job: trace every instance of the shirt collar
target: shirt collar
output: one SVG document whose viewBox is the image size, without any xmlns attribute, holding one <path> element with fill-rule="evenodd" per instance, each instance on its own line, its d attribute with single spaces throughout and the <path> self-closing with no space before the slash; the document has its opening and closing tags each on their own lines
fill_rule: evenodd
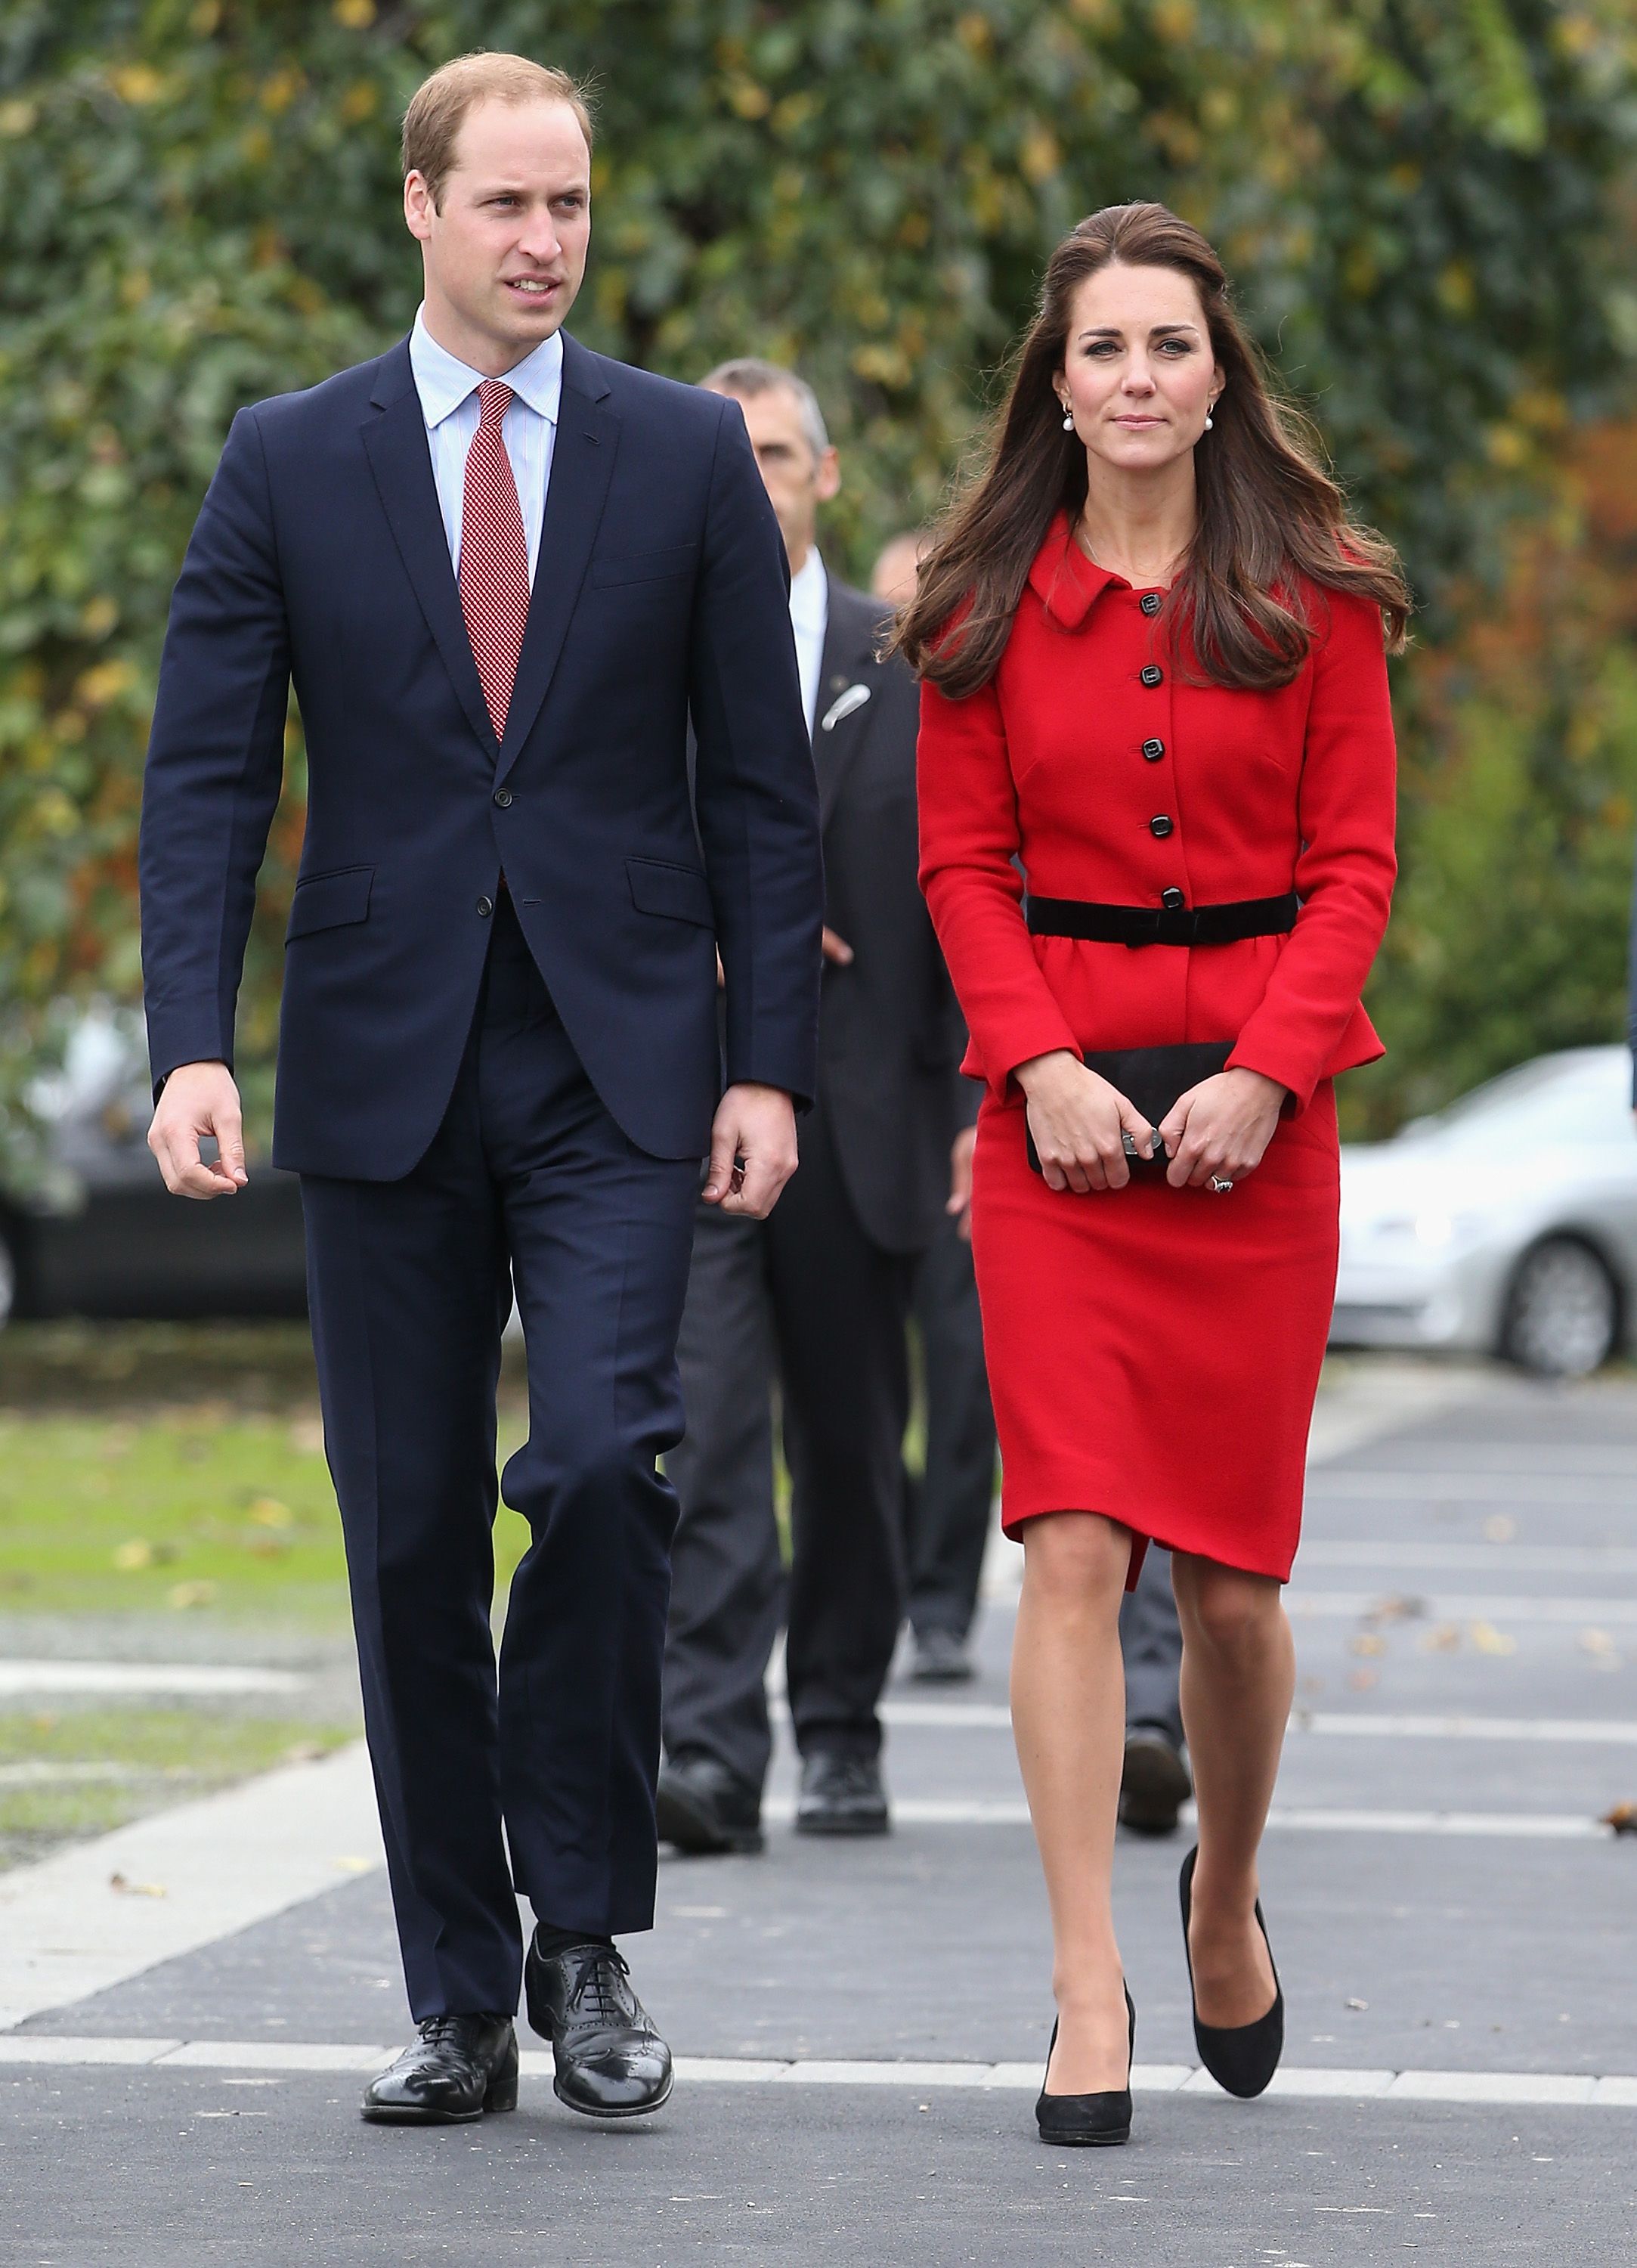
<svg viewBox="0 0 1637 2268">
<path fill-rule="evenodd" d="M 412 370 L 428 428 L 435 428 L 464 402 L 483 380 L 484 374 L 468 366 L 438 343 L 425 328 L 423 307 L 417 312 L 408 343 Z M 555 332 L 503 376 L 503 382 L 532 409 L 554 425 L 559 418 L 564 351 L 561 332 Z"/>
<path fill-rule="evenodd" d="M 825 629 L 827 608 L 827 575 L 816 545 L 811 548 L 802 569 L 792 578 L 789 589 L 789 611 L 793 625 L 798 632 L 822 637 Z"/>
</svg>

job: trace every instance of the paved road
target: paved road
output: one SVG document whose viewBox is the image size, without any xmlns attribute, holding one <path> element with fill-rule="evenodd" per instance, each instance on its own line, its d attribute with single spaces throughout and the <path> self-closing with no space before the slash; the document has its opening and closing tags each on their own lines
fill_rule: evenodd
<svg viewBox="0 0 1637 2268">
<path fill-rule="evenodd" d="M 1637 1387 L 1621 1381 L 1549 1391 L 1494 1375 L 1441 1409 L 1406 1393 L 1391 1425 L 1315 1469 L 1304 1550 L 1293 1593 L 1303 1681 L 1265 1862 L 1266 1904 L 1290 2007 L 1288 2091 L 1244 2107 L 1194 2083 L 1175 1892 L 1179 1844 L 1123 1843 L 1118 1869 L 1120 1933 L 1139 2014 L 1137 2132 L 1123 2154 L 1046 2152 L 1029 2116 L 1051 2017 L 1042 1904 L 1003 1712 L 1008 1607 L 988 1609 L 981 1683 L 949 1698 L 895 1688 L 889 1771 L 901 1819 L 890 1841 L 855 1849 L 798 1843 L 781 1826 L 761 1860 L 666 1861 L 654 1940 L 630 1945 L 642 1989 L 682 2053 L 712 2062 L 642 2131 L 598 2131 L 560 2110 L 537 2073 L 516 2117 L 430 2134 L 364 2128 L 353 2114 L 361 2070 L 403 2027 L 386 1904 L 379 1874 L 365 1874 L 0 2036 L 0 2088 L 10 2110 L 0 2263 L 84 2264 L 472 2262 L 489 2238 L 552 2263 L 675 2268 L 748 2257 L 782 2268 L 1009 2263 L 1023 2268 L 1329 2268 L 1420 2256 L 1468 2268 L 1516 2262 L 1628 2263 L 1637 2250 L 1637 1839 L 1598 1829 L 1598 1815 L 1637 1796 Z"/>
</svg>

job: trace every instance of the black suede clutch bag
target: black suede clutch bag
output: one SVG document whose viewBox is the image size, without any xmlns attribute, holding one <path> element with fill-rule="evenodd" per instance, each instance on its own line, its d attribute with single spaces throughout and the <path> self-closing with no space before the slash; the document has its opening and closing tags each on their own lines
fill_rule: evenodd
<svg viewBox="0 0 1637 2268">
<path fill-rule="evenodd" d="M 1089 1052 L 1084 1058 L 1087 1067 L 1116 1087 L 1156 1130 L 1182 1094 L 1205 1079 L 1224 1071 L 1236 1042 L 1226 1041 Z M 1146 1157 L 1127 1147 L 1127 1161 L 1134 1174 L 1163 1174 L 1169 1162 L 1161 1144 L 1156 1156 Z M 1042 1171 L 1036 1145 L 1025 1117 L 1027 1161 L 1033 1171 Z"/>
</svg>

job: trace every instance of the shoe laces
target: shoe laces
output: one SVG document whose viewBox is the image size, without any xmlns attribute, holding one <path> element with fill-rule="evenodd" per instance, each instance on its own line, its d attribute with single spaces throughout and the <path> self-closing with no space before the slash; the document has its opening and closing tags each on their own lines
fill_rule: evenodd
<svg viewBox="0 0 1637 2268">
<path fill-rule="evenodd" d="M 628 1993 L 623 1989 L 628 1975 L 628 1966 L 617 1949 L 598 1947 L 581 1969 L 569 2000 L 574 2011 L 596 2024 L 629 2024 L 632 2014 Z"/>
</svg>

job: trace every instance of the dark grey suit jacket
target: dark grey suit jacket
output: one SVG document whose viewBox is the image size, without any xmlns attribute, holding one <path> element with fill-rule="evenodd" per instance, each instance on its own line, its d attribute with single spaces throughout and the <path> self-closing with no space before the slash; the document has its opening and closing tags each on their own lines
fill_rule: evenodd
<svg viewBox="0 0 1637 2268">
<path fill-rule="evenodd" d="M 818 1100 L 835 1145 L 849 1197 L 870 1240 L 885 1250 L 909 1255 L 929 1245 L 943 1216 L 953 1135 L 974 1116 L 979 1091 L 958 1074 L 965 1034 L 919 885 L 914 758 L 920 701 L 915 681 L 900 659 L 878 660 L 875 652 L 887 615 L 877 600 L 832 578 L 828 586 L 828 619 L 813 738 L 823 835 L 827 923 L 855 951 L 851 965 L 826 964 L 820 1007 Z"/>
</svg>

